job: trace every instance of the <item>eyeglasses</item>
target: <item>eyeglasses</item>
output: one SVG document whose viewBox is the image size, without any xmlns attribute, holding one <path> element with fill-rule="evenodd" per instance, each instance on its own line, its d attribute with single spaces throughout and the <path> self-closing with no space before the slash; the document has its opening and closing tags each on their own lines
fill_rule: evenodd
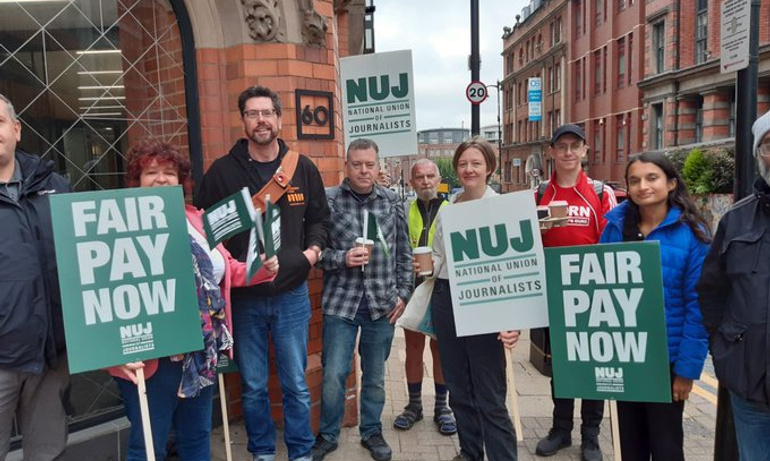
<svg viewBox="0 0 770 461">
<path fill-rule="evenodd" d="M 248 119 L 254 120 L 260 117 L 264 119 L 268 119 L 275 115 L 276 113 L 275 109 L 265 109 L 261 110 L 250 110 L 244 111 L 243 116 Z"/>
<path fill-rule="evenodd" d="M 577 152 L 586 145 L 582 142 L 576 142 L 571 144 L 563 143 L 558 143 L 553 146 L 554 150 L 560 153 L 565 153 L 569 150 L 573 152 Z"/>
<path fill-rule="evenodd" d="M 770 143 L 766 143 L 764 144 L 760 144 L 757 148 L 757 152 L 760 156 L 765 157 L 770 157 Z"/>
</svg>

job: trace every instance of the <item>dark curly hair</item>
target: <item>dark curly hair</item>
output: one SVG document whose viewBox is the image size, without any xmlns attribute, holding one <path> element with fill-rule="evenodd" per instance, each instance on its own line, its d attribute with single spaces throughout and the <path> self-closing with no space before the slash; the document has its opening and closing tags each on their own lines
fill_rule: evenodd
<svg viewBox="0 0 770 461">
<path fill-rule="evenodd" d="M 680 221 L 689 225 L 696 237 L 705 243 L 711 242 L 710 226 L 695 206 L 688 192 L 686 184 L 672 163 L 665 154 L 657 152 L 649 152 L 631 156 L 625 170 L 625 177 L 627 185 L 630 166 L 636 162 L 651 163 L 660 168 L 664 173 L 668 181 L 676 179 L 676 187 L 668 193 L 667 204 L 669 208 L 674 207 L 681 209 Z M 638 234 L 639 224 L 641 219 L 638 205 L 634 203 L 629 193 L 629 209 L 624 221 L 624 234 L 634 235 Z"/>
<path fill-rule="evenodd" d="M 280 117 L 282 114 L 282 106 L 280 98 L 278 94 L 269 88 L 257 85 L 244 90 L 239 96 L 238 101 L 238 106 L 241 116 L 244 116 L 245 106 L 247 101 L 252 98 L 261 97 L 266 97 L 271 99 L 276 115 Z"/>
<path fill-rule="evenodd" d="M 170 164 L 176 168 L 180 185 L 185 185 L 190 176 L 191 168 L 191 163 L 187 156 L 181 153 L 170 143 L 149 137 L 130 147 L 126 155 L 127 161 L 126 176 L 126 182 L 129 187 L 135 187 L 139 186 L 142 171 L 155 160 L 159 164 Z"/>
</svg>

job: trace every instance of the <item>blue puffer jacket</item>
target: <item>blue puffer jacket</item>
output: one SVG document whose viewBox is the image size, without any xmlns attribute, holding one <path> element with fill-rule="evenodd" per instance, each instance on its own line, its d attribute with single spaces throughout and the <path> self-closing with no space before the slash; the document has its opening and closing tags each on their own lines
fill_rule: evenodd
<svg viewBox="0 0 770 461">
<path fill-rule="evenodd" d="M 702 316 L 695 287 L 700 275 L 704 259 L 709 247 L 697 238 L 688 224 L 680 221 L 681 209 L 672 206 L 661 224 L 647 236 L 646 240 L 660 241 L 669 357 L 676 375 L 692 379 L 699 379 L 708 351 L 708 334 L 702 323 Z M 629 202 L 624 202 L 606 214 L 607 223 L 599 243 L 623 242 L 623 221 L 629 208 Z"/>
</svg>

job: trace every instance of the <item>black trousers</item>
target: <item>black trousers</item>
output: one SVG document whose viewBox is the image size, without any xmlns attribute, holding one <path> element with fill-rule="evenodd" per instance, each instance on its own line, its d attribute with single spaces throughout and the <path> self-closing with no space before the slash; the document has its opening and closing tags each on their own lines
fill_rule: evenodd
<svg viewBox="0 0 770 461">
<path fill-rule="evenodd" d="M 682 420 L 684 407 L 684 401 L 664 403 L 619 402 L 617 403 L 622 459 L 626 461 L 684 461 Z M 674 376 L 672 372 L 672 385 Z"/>
<path fill-rule="evenodd" d="M 449 402 L 456 418 L 461 451 L 468 461 L 483 461 L 485 451 L 488 461 L 517 461 L 517 444 L 516 435 L 506 405 L 507 384 L 505 371 L 506 361 L 503 347 L 496 333 L 457 338 L 448 280 L 437 279 L 431 300 L 433 320 L 438 342 L 440 360 L 449 394 Z"/>
<path fill-rule="evenodd" d="M 605 402 L 601 400 L 595 400 L 581 399 L 581 435 L 585 437 L 598 437 L 600 425 L 604 415 Z M 553 428 L 571 432 L 574 426 L 573 416 L 574 412 L 575 399 L 566 399 L 554 397 L 554 385 L 552 378 L 551 383 L 551 394 L 554 406 L 553 413 Z M 550 331 L 546 328 L 546 350 L 550 350 Z"/>
</svg>

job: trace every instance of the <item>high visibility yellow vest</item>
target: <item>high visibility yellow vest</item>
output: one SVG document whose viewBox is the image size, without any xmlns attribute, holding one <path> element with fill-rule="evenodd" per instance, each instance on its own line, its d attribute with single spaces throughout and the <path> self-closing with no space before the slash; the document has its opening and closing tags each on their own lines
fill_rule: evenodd
<svg viewBox="0 0 770 461">
<path fill-rule="evenodd" d="M 408 222 L 410 241 L 412 248 L 418 247 L 423 228 L 423 220 L 417 204 L 418 199 L 415 199 L 411 204 L 409 210 Z M 436 219 L 434 218 L 430 227 L 428 235 L 427 246 L 432 246 L 432 243 L 435 232 Z M 449 204 L 449 202 L 443 200 L 439 208 Z"/>
</svg>

